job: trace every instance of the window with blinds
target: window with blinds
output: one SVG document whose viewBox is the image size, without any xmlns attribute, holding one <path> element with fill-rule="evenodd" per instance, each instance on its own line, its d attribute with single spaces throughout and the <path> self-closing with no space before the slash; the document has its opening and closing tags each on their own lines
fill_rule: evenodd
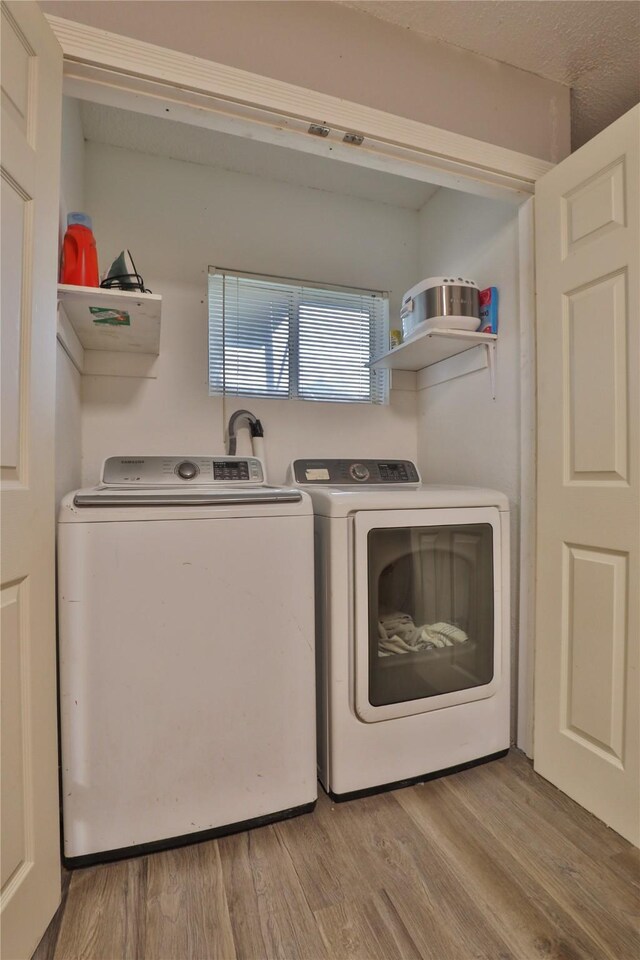
<svg viewBox="0 0 640 960">
<path fill-rule="evenodd" d="M 209 391 L 211 395 L 229 394 L 233 395 L 369 403 L 385 403 L 387 399 L 387 372 L 368 370 L 367 362 L 385 351 L 388 321 L 388 299 L 386 293 L 317 284 L 282 278 L 267 277 L 210 267 L 208 280 L 209 352 Z"/>
</svg>

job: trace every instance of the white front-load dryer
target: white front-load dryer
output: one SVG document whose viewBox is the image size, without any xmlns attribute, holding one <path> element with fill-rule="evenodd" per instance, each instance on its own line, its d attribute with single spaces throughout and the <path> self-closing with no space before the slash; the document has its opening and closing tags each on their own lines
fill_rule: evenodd
<svg viewBox="0 0 640 960">
<path fill-rule="evenodd" d="M 316 799 L 313 556 L 313 517 L 310 499 L 300 491 L 266 486 L 260 460 L 240 457 L 127 457 L 106 460 L 100 487 L 68 494 L 61 506 L 58 528 L 59 662 L 64 854 L 67 865 L 79 866 L 216 836 L 310 810 Z"/>
<path fill-rule="evenodd" d="M 409 461 L 337 460 L 295 460 L 291 468 L 291 481 L 310 494 L 315 511 L 317 632 L 318 767 L 321 783 L 335 799 L 349 798 L 376 789 L 427 778 L 501 755 L 509 748 L 510 726 L 509 513 L 507 497 L 496 491 L 466 487 L 422 485 L 416 466 Z"/>
</svg>

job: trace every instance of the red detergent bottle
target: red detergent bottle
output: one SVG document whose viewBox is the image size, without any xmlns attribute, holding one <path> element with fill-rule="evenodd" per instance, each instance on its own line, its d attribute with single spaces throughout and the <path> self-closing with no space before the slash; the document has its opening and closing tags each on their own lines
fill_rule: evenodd
<svg viewBox="0 0 640 960">
<path fill-rule="evenodd" d="M 96 242 L 92 230 L 92 222 L 90 217 L 83 213 L 75 212 L 69 214 L 67 220 L 68 224 L 63 243 L 60 283 L 67 284 L 95 287 L 99 286 L 99 277 Z"/>
</svg>

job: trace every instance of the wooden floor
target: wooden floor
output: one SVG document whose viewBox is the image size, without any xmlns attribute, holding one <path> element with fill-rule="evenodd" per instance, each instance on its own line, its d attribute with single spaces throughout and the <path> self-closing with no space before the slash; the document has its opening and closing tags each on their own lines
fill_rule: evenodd
<svg viewBox="0 0 640 960">
<path fill-rule="evenodd" d="M 335 806 L 323 793 L 313 814 L 245 833 L 176 850 L 65 874 L 65 899 L 35 955 L 35 960 L 123 960 L 224 960 L 256 958 L 358 960 L 477 960 L 553 960 L 639 960 L 638 926 L 640 870 L 638 851 L 538 776 L 524 756 L 514 750 L 503 760 L 414 787 Z"/>
</svg>

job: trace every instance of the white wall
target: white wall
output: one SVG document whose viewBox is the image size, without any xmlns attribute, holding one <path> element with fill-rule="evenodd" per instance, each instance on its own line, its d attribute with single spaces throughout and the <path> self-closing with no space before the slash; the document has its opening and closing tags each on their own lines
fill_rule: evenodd
<svg viewBox="0 0 640 960">
<path fill-rule="evenodd" d="M 59 343 L 56 347 L 56 415 L 55 419 L 56 437 L 56 504 L 66 492 L 79 487 L 81 478 L 81 376 Z M 65 233 L 67 212 L 84 210 L 84 185 L 85 149 L 78 101 L 64 97 L 62 111 L 62 143 L 60 209 L 61 235 Z"/>
<path fill-rule="evenodd" d="M 473 279 L 482 287 L 495 286 L 499 289 L 499 338 L 497 342 L 497 391 L 495 401 L 491 397 L 489 370 L 485 369 L 418 391 L 418 458 L 423 477 L 428 482 L 460 483 L 497 489 L 507 494 L 511 507 L 511 546 L 513 685 L 515 691 L 518 609 L 520 464 L 520 403 L 519 380 L 520 361 L 517 211 L 512 207 L 458 192 L 439 190 L 420 212 L 420 251 L 421 277 L 455 274 Z"/>
<path fill-rule="evenodd" d="M 264 421 L 271 481 L 283 482 L 289 461 L 296 456 L 416 457 L 416 393 L 392 390 L 390 406 L 240 399 L 231 402 L 207 396 L 207 265 L 211 264 L 255 272 L 389 290 L 395 312 L 403 292 L 415 281 L 417 269 L 418 214 L 414 211 L 234 172 L 88 143 L 86 151 L 86 206 L 93 219 L 102 269 L 123 247 L 129 247 L 148 287 L 163 295 L 161 347 L 158 379 L 83 377 L 82 427 L 83 484 L 95 484 L 105 455 L 223 453 L 223 424 L 233 410 L 247 405 Z"/>
<path fill-rule="evenodd" d="M 191 2 L 187 0 L 127 0 L 126 4 L 99 0 L 57 0 L 39 3 L 45 12 L 66 18 L 357 102 L 554 162 L 570 153 L 570 88 L 530 73 L 412 32 L 337 3 L 289 0 L 280 3 L 267 0 L 235 2 Z"/>
<path fill-rule="evenodd" d="M 66 229 L 66 214 L 73 211 L 83 211 L 84 197 L 85 155 L 85 149 L 81 115 L 80 110 L 80 101 L 64 96 L 62 104 L 62 143 L 60 200 L 61 212 L 64 216 L 63 224 Z"/>
</svg>

